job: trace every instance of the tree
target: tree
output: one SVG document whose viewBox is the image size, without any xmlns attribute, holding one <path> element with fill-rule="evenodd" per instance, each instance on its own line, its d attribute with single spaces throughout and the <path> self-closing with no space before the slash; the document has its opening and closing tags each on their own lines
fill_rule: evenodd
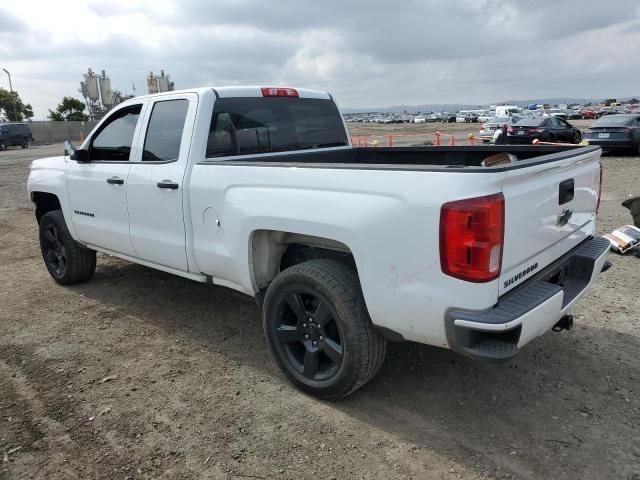
<svg viewBox="0 0 640 480">
<path fill-rule="evenodd" d="M 0 87 L 0 112 L 10 121 L 21 121 L 26 118 L 26 119 L 33 118 L 33 110 L 30 104 L 24 104 L 17 91 L 10 92 L 2 87 Z"/>
<path fill-rule="evenodd" d="M 55 111 L 49 110 L 49 118 L 54 121 L 88 121 L 88 116 L 84 113 L 85 107 L 85 103 L 72 97 L 65 96 L 58 105 Z"/>
</svg>

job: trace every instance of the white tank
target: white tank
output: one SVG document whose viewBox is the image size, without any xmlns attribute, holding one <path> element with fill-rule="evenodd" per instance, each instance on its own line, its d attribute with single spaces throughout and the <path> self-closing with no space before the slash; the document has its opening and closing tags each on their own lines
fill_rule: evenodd
<svg viewBox="0 0 640 480">
<path fill-rule="evenodd" d="M 158 93 L 158 84 L 156 76 L 155 78 L 152 71 L 150 74 L 148 78 L 147 76 L 147 82 L 148 92 L 149 94 L 153 94 Z"/>
<path fill-rule="evenodd" d="M 83 75 L 84 77 L 84 82 L 86 86 L 87 94 L 88 98 L 93 102 L 97 102 L 99 99 L 98 79 L 90 70 L 89 73 Z"/>
<path fill-rule="evenodd" d="M 105 107 L 109 107 L 113 106 L 113 96 L 110 83 L 110 78 L 105 76 L 99 78 L 99 84 L 100 92 L 102 103 Z"/>
<path fill-rule="evenodd" d="M 159 76 L 161 77 L 157 77 L 158 83 L 158 88 L 159 92 L 165 92 L 169 91 L 169 77 L 167 76 Z"/>
</svg>

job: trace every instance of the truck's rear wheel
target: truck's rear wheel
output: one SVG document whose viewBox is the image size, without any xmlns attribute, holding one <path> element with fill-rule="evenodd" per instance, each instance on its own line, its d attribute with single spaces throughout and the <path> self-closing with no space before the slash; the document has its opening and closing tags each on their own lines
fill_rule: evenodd
<svg viewBox="0 0 640 480">
<path fill-rule="evenodd" d="M 386 352 L 386 341 L 374 327 L 368 314 L 357 277 L 349 267 L 330 260 L 314 260 L 295 265 L 281 272 L 270 285 L 265 296 L 263 315 L 263 326 L 272 353 L 286 376 L 301 390 L 321 398 L 336 398 L 348 395 L 365 384 L 374 377 L 381 366 Z"/>
<path fill-rule="evenodd" d="M 95 272 L 96 264 L 96 251 L 85 248 L 74 241 L 66 225 L 63 214 L 59 209 L 47 213 L 41 217 L 39 229 L 41 252 L 48 271 L 55 281 L 61 284 L 68 285 L 82 282 L 91 278 Z"/>
</svg>

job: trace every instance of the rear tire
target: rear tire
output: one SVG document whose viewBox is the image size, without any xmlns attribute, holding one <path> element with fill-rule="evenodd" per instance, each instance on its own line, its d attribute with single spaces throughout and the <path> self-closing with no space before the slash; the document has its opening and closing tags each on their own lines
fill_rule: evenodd
<svg viewBox="0 0 640 480">
<path fill-rule="evenodd" d="M 59 284 L 68 285 L 83 282 L 90 279 L 94 274 L 96 266 L 96 252 L 86 248 L 74 241 L 66 225 L 63 214 L 60 210 L 54 210 L 42 216 L 39 227 L 41 252 L 47 269 L 54 280 Z"/>
<path fill-rule="evenodd" d="M 579 145 L 582 140 L 582 134 L 579 130 L 577 131 L 576 132 L 574 138 L 574 143 Z"/>
<path fill-rule="evenodd" d="M 21 148 L 23 149 L 27 149 L 29 146 L 28 140 L 23 140 L 23 142 L 21 144 Z"/>
<path fill-rule="evenodd" d="M 306 393 L 325 399 L 333 399 L 347 396 L 370 381 L 380 369 L 386 353 L 386 340 L 374 327 L 368 314 L 358 279 L 354 271 L 343 264 L 331 260 L 319 259 L 295 265 L 281 272 L 270 285 L 265 296 L 263 312 L 263 327 L 272 354 L 283 372 L 294 385 Z"/>
</svg>

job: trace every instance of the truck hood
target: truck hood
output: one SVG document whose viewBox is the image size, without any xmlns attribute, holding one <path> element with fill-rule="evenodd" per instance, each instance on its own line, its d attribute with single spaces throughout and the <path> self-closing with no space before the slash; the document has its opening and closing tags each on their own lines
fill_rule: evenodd
<svg viewBox="0 0 640 480">
<path fill-rule="evenodd" d="M 67 170 L 68 166 L 68 162 L 65 156 L 56 156 L 54 157 L 50 157 L 39 159 L 32 161 L 31 166 L 31 171 L 38 170 Z"/>
</svg>

